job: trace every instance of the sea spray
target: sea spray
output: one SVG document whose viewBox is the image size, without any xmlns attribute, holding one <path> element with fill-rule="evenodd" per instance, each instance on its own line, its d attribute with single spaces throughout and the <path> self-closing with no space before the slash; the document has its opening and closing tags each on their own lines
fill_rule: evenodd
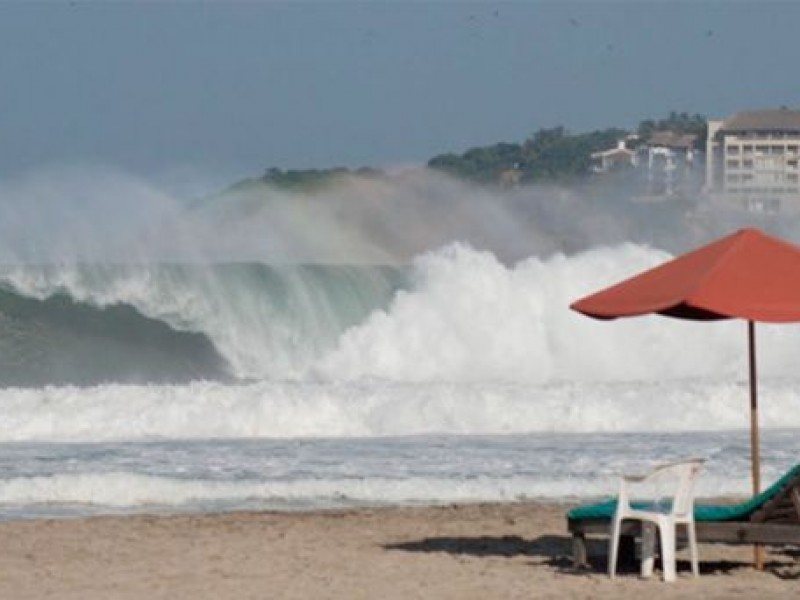
<svg viewBox="0 0 800 600">
<path fill-rule="evenodd" d="M 581 296 L 668 259 L 665 253 L 634 245 L 596 249 L 569 257 L 559 254 L 546 258 L 531 258 L 510 267 L 502 264 L 491 254 L 457 244 L 419 257 L 413 265 L 410 289 L 399 292 L 387 309 L 374 312 L 366 321 L 344 333 L 337 348 L 318 362 L 315 368 L 331 379 L 356 379 L 371 377 L 401 381 L 508 381 L 541 384 L 562 381 L 654 381 L 692 377 L 736 378 L 745 373 L 743 337 L 741 322 L 692 323 L 654 316 L 608 322 L 595 321 L 569 310 L 569 304 Z M 793 358 L 800 346 L 797 326 L 763 326 L 764 374 L 794 375 Z"/>
</svg>

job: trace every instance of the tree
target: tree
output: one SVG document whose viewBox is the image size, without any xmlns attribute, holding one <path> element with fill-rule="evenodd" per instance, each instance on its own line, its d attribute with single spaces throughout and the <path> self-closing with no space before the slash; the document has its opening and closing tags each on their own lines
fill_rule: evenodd
<svg viewBox="0 0 800 600">
<path fill-rule="evenodd" d="M 638 127 L 637 133 L 640 139 L 645 142 L 657 131 L 671 131 L 678 134 L 693 134 L 697 136 L 696 148 L 701 149 L 705 148 L 707 133 L 707 118 L 699 114 L 690 115 L 686 112 L 678 113 L 672 110 L 666 118 L 656 121 L 650 119 L 641 121 Z"/>
<path fill-rule="evenodd" d="M 519 165 L 523 156 L 520 144 L 499 143 L 492 146 L 471 148 L 461 155 L 450 153 L 437 156 L 428 161 L 428 167 L 470 180 L 483 183 L 497 182 L 504 171 Z"/>
</svg>

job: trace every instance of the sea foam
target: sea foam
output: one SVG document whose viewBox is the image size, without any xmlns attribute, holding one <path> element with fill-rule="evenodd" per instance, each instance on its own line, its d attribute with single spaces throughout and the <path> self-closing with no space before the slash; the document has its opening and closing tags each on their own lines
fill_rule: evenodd
<svg viewBox="0 0 800 600">
<path fill-rule="evenodd" d="M 348 330 L 341 338 L 336 349 L 320 359 L 314 367 L 332 380 L 374 377 L 403 381 L 507 381 L 545 384 L 562 381 L 659 381 L 698 377 L 718 377 L 733 380 L 746 372 L 746 329 L 740 321 L 689 322 L 653 316 L 607 322 L 596 321 L 571 311 L 568 306 L 576 299 L 670 258 L 665 253 L 634 245 L 597 249 L 569 257 L 532 258 L 509 267 L 500 263 L 492 254 L 456 244 L 418 258 L 414 265 L 411 289 L 398 292 L 388 309 L 375 311 L 365 322 Z M 800 347 L 798 325 L 760 326 L 763 337 L 762 375 L 795 375 L 793 359 Z"/>
<path fill-rule="evenodd" d="M 619 473 L 645 473 L 654 463 L 689 455 L 709 458 L 698 486 L 698 496 L 747 495 L 750 486 L 746 437 L 744 432 L 695 433 L 603 434 L 548 434 L 508 436 L 422 436 L 376 439 L 232 440 L 177 442 L 6 445 L 0 463 L 5 476 L 0 489 L 0 518 L 33 517 L 116 512 L 197 511 L 271 508 L 286 510 L 372 505 L 434 504 L 461 502 L 586 499 L 610 496 L 617 491 Z M 796 459 L 795 432 L 777 429 L 765 436 L 763 474 L 765 482 L 776 479 Z"/>
<path fill-rule="evenodd" d="M 745 380 L 729 381 L 694 380 L 638 383 L 574 382 L 535 385 L 515 383 L 396 383 L 376 380 L 332 383 L 261 382 L 233 385 L 211 382 L 174 386 L 99 386 L 91 388 L 0 389 L 0 442 L 43 441 L 84 441 L 231 438 L 378 437 L 429 434 L 516 434 L 538 432 L 571 432 L 690 431 L 745 429 L 749 426 L 749 394 Z M 796 410 L 796 381 L 770 381 L 761 386 L 761 419 L 763 428 L 800 427 L 800 416 Z"/>
</svg>

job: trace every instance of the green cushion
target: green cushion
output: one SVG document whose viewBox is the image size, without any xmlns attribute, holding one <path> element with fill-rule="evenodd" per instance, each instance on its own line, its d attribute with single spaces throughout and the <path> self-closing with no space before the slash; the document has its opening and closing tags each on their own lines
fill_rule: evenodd
<svg viewBox="0 0 800 600">
<path fill-rule="evenodd" d="M 746 520 L 765 503 L 774 497 L 788 484 L 790 480 L 800 475 L 800 463 L 784 474 L 778 481 L 755 497 L 736 505 L 715 505 L 695 504 L 694 513 L 696 522 L 723 521 L 742 521 Z M 616 509 L 617 500 L 614 498 L 609 500 L 595 504 L 579 506 L 569 511 L 567 515 L 569 520 L 611 519 Z M 633 508 L 646 509 L 653 507 L 646 502 L 633 502 Z"/>
<path fill-rule="evenodd" d="M 567 514 L 568 519 L 573 520 L 606 519 L 610 520 L 616 510 L 617 500 L 615 498 L 602 502 L 589 505 L 581 505 L 570 510 Z"/>
</svg>

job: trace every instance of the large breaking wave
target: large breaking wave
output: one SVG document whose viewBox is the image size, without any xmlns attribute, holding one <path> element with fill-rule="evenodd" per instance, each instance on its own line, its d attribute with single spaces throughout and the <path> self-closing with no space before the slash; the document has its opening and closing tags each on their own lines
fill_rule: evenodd
<svg viewBox="0 0 800 600">
<path fill-rule="evenodd" d="M 272 266 L 248 263 L 210 266 L 188 265 L 6 267 L 0 273 L 4 363 L 32 361 L 61 335 L 57 348 L 65 355 L 85 349 L 111 368 L 113 356 L 101 357 L 102 341 L 143 348 L 139 360 L 149 352 L 169 354 L 179 372 L 181 359 L 198 367 L 191 379 L 218 379 L 221 370 L 237 380 L 354 380 L 370 378 L 404 382 L 500 382 L 545 384 L 562 381 L 659 381 L 692 377 L 738 377 L 744 371 L 743 327 L 740 321 L 697 323 L 653 317 L 604 322 L 594 321 L 568 310 L 570 302 L 586 293 L 669 258 L 664 252 L 631 244 L 545 258 L 531 258 L 508 267 L 490 253 L 456 244 L 419 256 L 409 268 L 373 266 Z M 794 356 L 800 346 L 796 325 L 762 326 L 766 374 L 793 376 Z"/>
<path fill-rule="evenodd" d="M 192 380 L 287 378 L 299 375 L 322 353 L 331 348 L 343 331 L 361 321 L 371 311 L 385 304 L 405 278 L 402 269 L 383 267 L 311 266 L 278 267 L 249 263 L 221 265 L 80 265 L 7 267 L 1 272 L 0 307 L 0 385 L 19 385 L 178 382 Z"/>
<path fill-rule="evenodd" d="M 580 295 L 666 259 L 667 253 L 631 244 L 504 265 L 493 254 L 457 244 L 419 256 L 409 268 L 354 266 L 198 265 L 30 267 L 6 268 L 2 276 L 4 389 L 0 390 L 0 441 L 337 436 L 361 437 L 437 433 L 482 434 L 554 431 L 615 431 L 727 429 L 746 428 L 746 334 L 742 322 L 691 323 L 656 317 L 600 323 L 569 311 L 568 304 Z M 799 338 L 797 325 L 759 326 L 760 373 L 765 392 L 764 419 L 766 426 L 800 426 L 800 418 L 792 419 Z M 85 379 L 65 386 L 59 364 L 78 365 Z M 26 374 L 36 374 L 36 385 L 10 387 Z"/>
</svg>

